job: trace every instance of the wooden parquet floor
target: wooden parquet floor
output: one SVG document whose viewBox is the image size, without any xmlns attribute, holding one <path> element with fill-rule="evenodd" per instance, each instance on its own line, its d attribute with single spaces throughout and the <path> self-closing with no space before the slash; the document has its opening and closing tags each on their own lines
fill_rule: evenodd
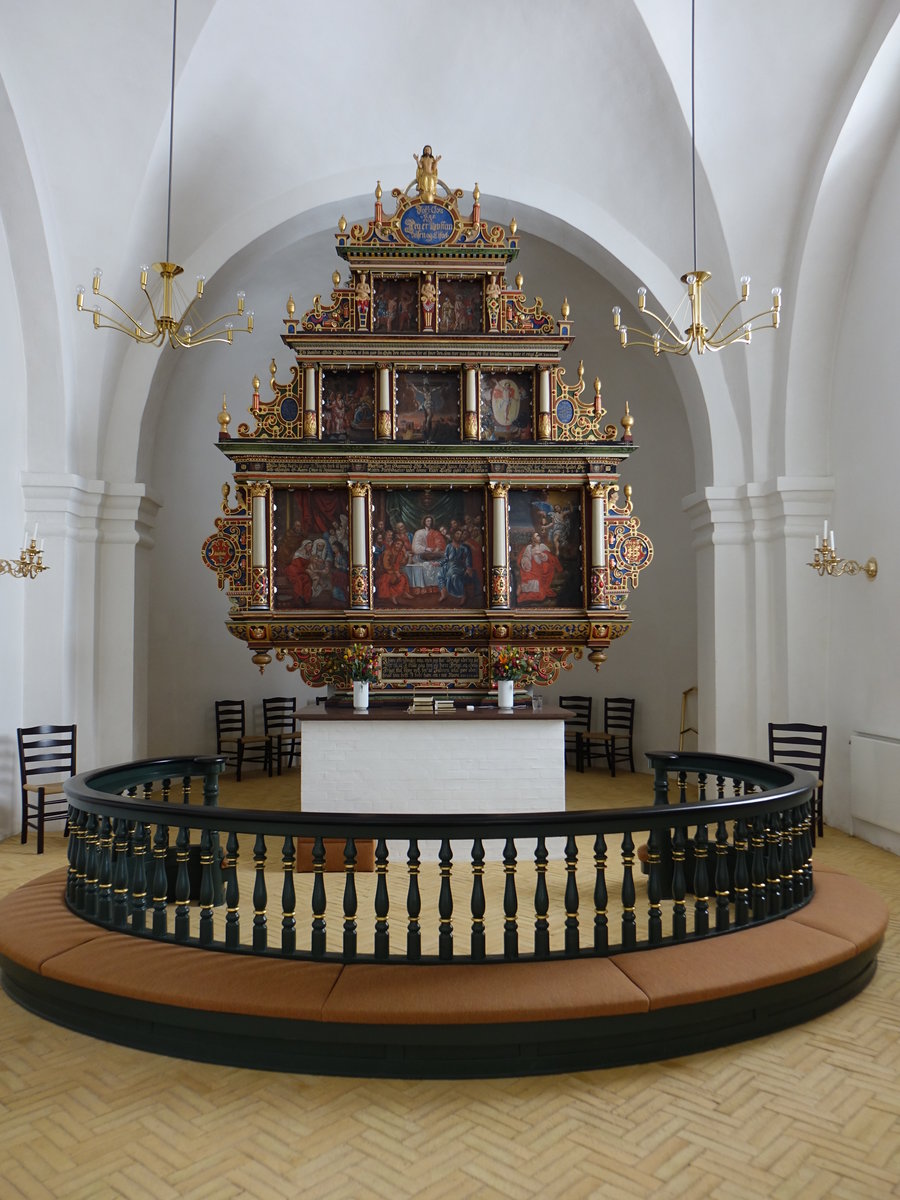
<svg viewBox="0 0 900 1200">
<path fill-rule="evenodd" d="M 403 1198 L 558 1198 L 736 1200 L 834 1197 L 857 1200 L 900 1195 L 900 867 L 897 857 L 829 829 L 817 848 L 816 859 L 864 879 L 887 899 L 893 914 L 873 984 L 845 1006 L 805 1025 L 737 1046 L 649 1065 L 537 1078 L 456 1082 L 354 1080 L 275 1074 L 186 1062 L 102 1043 L 37 1019 L 0 993 L 0 1197 L 36 1200 L 171 1200 L 177 1198 L 236 1200 Z M 0 844 L 0 894 L 64 862 L 64 839 L 54 831 L 42 860 L 15 838 Z M 581 776 L 568 772 L 569 804 L 622 804 L 648 795 L 648 777 L 621 777 L 612 784 L 600 770 Z M 250 774 L 238 790 L 242 806 L 267 787 Z M 282 782 L 284 806 L 292 804 L 297 773 Z M 234 798 L 234 784 L 225 784 L 222 803 Z"/>
</svg>

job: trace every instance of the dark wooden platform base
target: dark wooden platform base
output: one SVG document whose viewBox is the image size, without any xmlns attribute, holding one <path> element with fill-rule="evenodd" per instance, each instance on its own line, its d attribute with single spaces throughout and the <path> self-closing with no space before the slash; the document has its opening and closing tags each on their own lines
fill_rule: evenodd
<svg viewBox="0 0 900 1200">
<path fill-rule="evenodd" d="M 851 877 L 817 870 L 815 896 L 804 909 L 775 923 L 710 939 L 602 958 L 474 965 L 353 965 L 256 957 L 161 943 L 94 927 L 69 912 L 64 903 L 62 872 L 39 878 L 0 901 L 0 965 L 7 994 L 36 1014 L 84 1033 L 150 1051 L 210 1062 L 275 1070 L 359 1076 L 453 1078 L 550 1073 L 627 1064 L 682 1055 L 766 1034 L 821 1014 L 851 998 L 871 980 L 888 915 L 882 898 Z"/>
</svg>

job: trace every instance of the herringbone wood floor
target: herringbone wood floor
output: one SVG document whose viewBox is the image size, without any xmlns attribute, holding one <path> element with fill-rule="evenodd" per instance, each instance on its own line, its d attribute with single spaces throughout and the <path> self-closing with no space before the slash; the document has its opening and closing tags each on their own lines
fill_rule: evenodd
<svg viewBox="0 0 900 1200">
<path fill-rule="evenodd" d="M 403 1198 L 677 1198 L 732 1200 L 833 1197 L 860 1200 L 900 1194 L 900 865 L 895 857 L 829 829 L 815 852 L 818 860 L 863 878 L 886 897 L 894 913 L 873 984 L 849 1004 L 804 1026 L 735 1047 L 644 1066 L 542 1078 L 437 1083 L 340 1079 L 271 1074 L 184 1062 L 101 1043 L 37 1019 L 0 994 L 0 1196 L 76 1200 L 198 1198 Z M 15 838 L 0 844 L 0 894 L 64 861 L 64 839 L 54 831 L 42 860 Z M 568 772 L 569 804 L 627 803 L 638 783 L 645 803 L 647 778 L 620 777 L 613 785 L 597 770 L 582 777 Z M 283 779 L 276 803 L 293 804 L 297 774 Z M 250 773 L 238 791 L 243 806 L 264 784 Z M 235 796 L 234 784 L 225 784 L 223 802 Z"/>
</svg>

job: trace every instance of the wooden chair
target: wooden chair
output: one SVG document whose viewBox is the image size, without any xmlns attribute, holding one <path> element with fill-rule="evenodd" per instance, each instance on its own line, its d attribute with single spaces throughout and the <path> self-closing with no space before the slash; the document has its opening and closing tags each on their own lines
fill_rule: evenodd
<svg viewBox="0 0 900 1200">
<path fill-rule="evenodd" d="M 768 727 L 769 761 L 809 771 L 817 778 L 818 785 L 813 795 L 812 841 L 815 845 L 817 829 L 819 837 L 824 835 L 823 802 L 824 774 L 827 734 L 827 726 L 798 723 L 779 724 L 769 722 Z"/>
<path fill-rule="evenodd" d="M 293 720 L 296 709 L 296 697 L 279 696 L 263 698 L 264 733 L 272 737 L 274 754 L 277 760 L 277 774 L 282 775 L 282 758 L 287 755 L 289 769 L 293 766 L 294 754 L 299 760 L 301 753 L 301 734 Z"/>
<path fill-rule="evenodd" d="M 617 762 L 627 762 L 633 773 L 635 769 L 633 759 L 633 731 L 635 699 L 623 697 L 609 697 L 604 699 L 604 730 L 596 732 L 577 732 L 576 737 L 576 769 L 583 773 L 585 756 L 591 766 L 591 745 L 596 742 L 603 746 L 611 777 L 615 778 Z"/>
<path fill-rule="evenodd" d="M 559 706 L 571 712 L 573 716 L 566 719 L 565 725 L 564 748 L 564 758 L 570 752 L 575 753 L 577 762 L 577 739 L 580 732 L 590 732 L 592 715 L 592 697 L 580 695 L 568 695 L 559 697 Z M 590 765 L 590 746 L 588 742 L 587 753 Z"/>
<path fill-rule="evenodd" d="M 53 819 L 66 819 L 64 834 L 68 835 L 68 803 L 63 790 L 63 782 L 76 772 L 76 726 L 39 725 L 17 729 L 18 750 L 21 785 L 22 815 L 21 843 L 27 843 L 29 826 L 37 831 L 37 854 L 44 853 L 44 822 Z M 34 777 L 48 775 L 56 778 L 35 781 Z"/>
<path fill-rule="evenodd" d="M 272 737 L 267 734 L 247 734 L 245 726 L 245 704 L 243 700 L 217 700 L 215 704 L 217 747 L 217 753 L 234 762 L 236 782 L 240 782 L 244 761 L 261 763 L 271 777 L 273 773 Z M 250 754 L 245 753 L 249 746 Z"/>
</svg>

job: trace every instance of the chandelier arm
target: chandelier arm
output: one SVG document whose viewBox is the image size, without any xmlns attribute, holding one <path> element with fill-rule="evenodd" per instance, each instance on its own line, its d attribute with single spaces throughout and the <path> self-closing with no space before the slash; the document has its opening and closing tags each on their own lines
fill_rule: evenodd
<svg viewBox="0 0 900 1200">
<path fill-rule="evenodd" d="M 720 338 L 714 336 L 724 322 L 725 316 L 718 324 L 712 334 L 706 338 L 707 346 L 712 349 L 719 349 L 740 340 L 746 340 L 745 328 L 750 325 L 752 333 L 753 322 L 765 317 L 775 317 L 775 311 L 772 307 L 761 311 L 745 319 L 742 323 Z M 756 329 L 778 328 L 777 322 L 773 319 L 771 324 L 763 325 Z"/>
<path fill-rule="evenodd" d="M 205 323 L 192 332 L 191 339 L 191 343 L 193 343 L 208 330 L 212 329 L 229 319 L 239 317 L 246 318 L 247 314 L 235 311 L 223 314 Z M 184 323 L 184 316 L 178 326 L 183 329 Z M 191 306 L 189 306 L 184 315 L 187 316 Z M 224 334 L 226 331 L 220 331 Z"/>
<path fill-rule="evenodd" d="M 673 325 L 671 317 L 663 318 L 653 311 L 645 307 L 641 311 L 643 315 L 652 318 L 678 345 L 685 345 L 687 342 Z"/>
<path fill-rule="evenodd" d="M 670 341 L 665 340 L 661 337 L 654 337 L 646 331 L 628 327 L 628 339 L 626 347 L 636 346 L 649 348 L 662 353 L 672 353 L 680 355 L 688 354 L 693 342 L 680 340 Z"/>
<path fill-rule="evenodd" d="M 105 301 L 124 316 L 133 328 L 120 322 L 113 316 L 104 312 L 98 313 L 94 310 L 86 308 L 82 310 L 92 316 L 104 318 L 105 324 L 97 327 L 117 328 L 127 333 L 139 341 L 154 341 L 158 333 L 158 329 L 147 330 L 140 321 L 135 318 L 120 304 L 113 298 L 102 292 L 97 292 L 93 294 Z"/>
</svg>

